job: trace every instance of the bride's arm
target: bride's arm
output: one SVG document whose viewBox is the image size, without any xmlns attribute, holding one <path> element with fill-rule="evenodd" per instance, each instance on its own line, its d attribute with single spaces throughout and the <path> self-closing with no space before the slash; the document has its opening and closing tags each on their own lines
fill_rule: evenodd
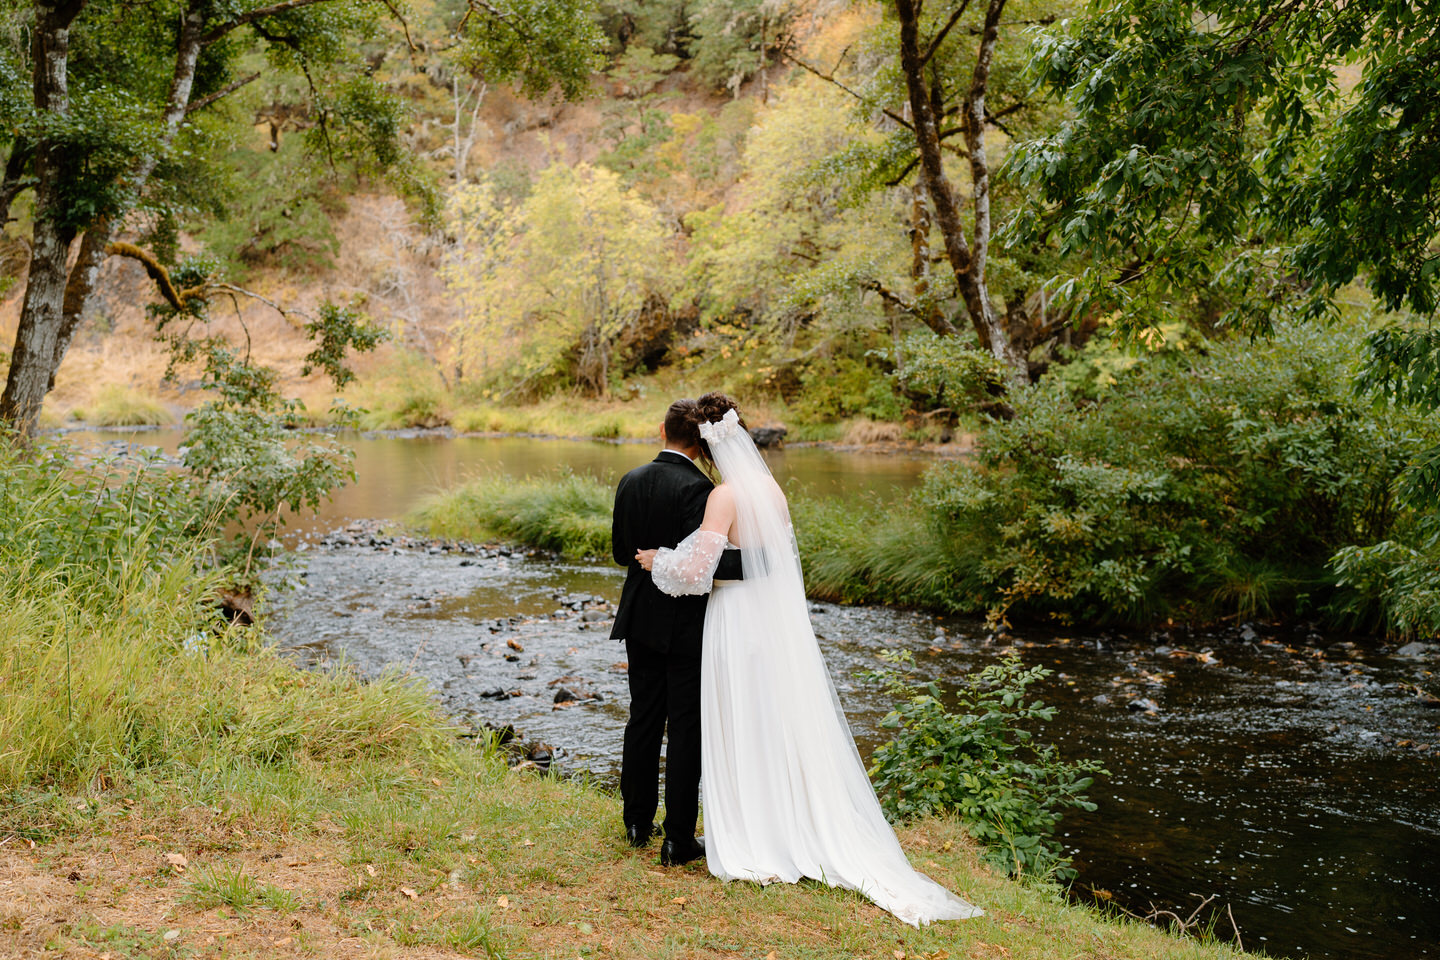
<svg viewBox="0 0 1440 960">
<path fill-rule="evenodd" d="M 673 596 L 698 595 L 708 592 L 728 542 L 728 533 L 735 519 L 735 506 L 730 491 L 722 485 L 710 493 L 702 526 L 673 549 L 661 548 L 650 557 L 651 551 L 638 551 L 637 556 L 642 566 L 650 569 L 656 586 L 662 591 Z"/>
</svg>

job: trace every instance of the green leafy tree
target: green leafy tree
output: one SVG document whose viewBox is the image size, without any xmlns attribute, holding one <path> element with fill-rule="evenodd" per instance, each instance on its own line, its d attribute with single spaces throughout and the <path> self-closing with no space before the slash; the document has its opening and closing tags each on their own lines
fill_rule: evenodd
<svg viewBox="0 0 1440 960">
<path fill-rule="evenodd" d="M 1345 285 L 1361 279 L 1385 308 L 1435 317 L 1440 253 L 1440 4 L 1367 1 L 1337 5 L 1318 1 L 1126 0 L 1092 5 L 1064 31 L 1038 37 L 1032 69 L 1044 87 L 1063 97 L 1075 116 L 1055 131 L 1018 147 L 1013 168 L 1038 201 L 1017 227 L 1016 236 L 1052 236 L 1089 263 L 1063 291 L 1071 298 L 1118 310 L 1130 326 L 1144 326 L 1171 312 L 1185 292 L 1213 302 L 1216 322 L 1264 331 L 1279 313 L 1323 313 Z M 1440 362 L 1435 339 L 1410 326 L 1373 342 L 1377 386 L 1417 380 L 1398 393 L 1433 394 Z M 1429 497 L 1440 500 L 1440 486 L 1430 483 Z"/>
<path fill-rule="evenodd" d="M 671 138 L 673 131 L 668 114 L 659 106 L 668 96 L 655 90 L 681 59 L 673 54 L 658 53 L 641 45 L 632 45 L 615 62 L 608 73 L 618 98 L 601 109 L 608 115 L 603 134 L 614 142 L 613 148 L 598 159 L 598 163 L 624 176 L 628 184 L 670 172 L 668 163 L 655 164 L 651 149 Z"/>
<path fill-rule="evenodd" d="M 400 143 L 405 113 L 398 97 L 378 84 L 360 55 L 359 44 L 377 37 L 390 3 L 362 0 L 289 0 L 215 5 L 211 0 L 171 0 L 137 7 L 114 0 L 65 0 L 24 4 L 12 1 L 0 8 L 6 40 L 0 43 L 0 147 L 6 151 L 0 219 L 25 190 L 33 193 L 30 256 L 23 306 L 0 408 L 0 422 L 28 435 L 90 299 L 102 262 L 111 255 L 127 255 L 143 263 L 167 301 L 203 298 L 213 291 L 213 282 L 178 290 L 168 277 L 165 259 L 119 238 L 127 229 L 158 220 L 161 235 L 171 235 L 180 211 L 214 198 L 212 171 L 221 167 L 243 120 L 226 115 L 225 99 L 260 75 L 241 72 L 251 52 L 263 53 L 264 68 L 305 77 L 315 123 L 305 136 L 328 162 L 348 162 L 365 172 L 389 173 L 414 185 L 413 162 Z M 459 55 L 468 67 L 534 95 L 557 86 L 568 97 L 585 89 L 600 39 L 585 2 L 472 2 L 464 19 Z"/>
</svg>

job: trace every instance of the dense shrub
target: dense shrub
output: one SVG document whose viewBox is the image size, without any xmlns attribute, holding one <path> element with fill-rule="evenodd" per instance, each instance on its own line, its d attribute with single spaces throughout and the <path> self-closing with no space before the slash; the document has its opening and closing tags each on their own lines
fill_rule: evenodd
<svg viewBox="0 0 1440 960">
<path fill-rule="evenodd" d="M 876 524 L 820 508 L 801 525 L 813 593 L 845 599 L 915 603 L 954 611 L 1038 614 L 1093 620 L 1141 621 L 1168 615 L 1305 615 L 1372 625 L 1399 592 L 1362 577 L 1353 559 L 1343 584 L 1329 562 L 1341 548 L 1386 542 L 1415 523 L 1393 498 L 1394 479 L 1438 431 L 1420 415 L 1357 397 L 1350 386 L 1359 360 L 1363 329 L 1282 326 L 1271 341 L 1234 340 L 1210 344 L 1208 350 L 1167 353 L 1119 372 L 1099 402 L 1073 393 L 1059 376 L 1011 394 L 1015 417 L 985 429 L 975 462 L 950 462 L 934 469 L 908 511 L 871 511 Z"/>
</svg>

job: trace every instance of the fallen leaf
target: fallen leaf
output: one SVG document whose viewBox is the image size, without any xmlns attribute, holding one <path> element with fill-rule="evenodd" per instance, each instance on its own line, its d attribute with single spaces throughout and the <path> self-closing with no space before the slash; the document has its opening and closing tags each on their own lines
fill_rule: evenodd
<svg viewBox="0 0 1440 960">
<path fill-rule="evenodd" d="M 152 834 L 143 834 L 137 839 L 141 841 L 159 842 L 159 838 Z"/>
<path fill-rule="evenodd" d="M 892 956 L 897 960 L 905 960 L 906 955 L 904 951 L 900 949 L 896 949 L 892 951 Z"/>
<path fill-rule="evenodd" d="M 953 847 L 953 841 L 947 840 L 942 845 L 942 851 L 949 852 Z"/>
<path fill-rule="evenodd" d="M 507 646 L 511 649 L 517 652 L 524 652 L 524 646 L 518 641 L 512 638 L 507 641 Z"/>
<path fill-rule="evenodd" d="M 414 889 L 406 887 L 400 888 L 400 892 L 408 898 L 413 900 L 417 899 L 418 895 Z"/>
<path fill-rule="evenodd" d="M 188 865 L 188 860 L 183 854 L 173 853 L 164 853 L 164 859 L 173 867 L 178 871 L 183 871 Z"/>
<path fill-rule="evenodd" d="M 176 940 L 180 937 L 180 931 L 177 929 L 172 929 L 165 932 L 163 936 L 163 939 L 168 942 L 172 942 Z"/>
<path fill-rule="evenodd" d="M 682 905 L 686 904 L 688 902 L 687 898 L 682 896 L 683 897 L 676 897 L 672 898 L 671 902 L 675 904 Z"/>
<path fill-rule="evenodd" d="M 290 937 L 286 937 L 281 939 L 273 941 L 273 945 L 277 947 L 286 946 L 293 942 L 293 938 Z"/>
<path fill-rule="evenodd" d="M 442 781 L 437 778 L 431 777 L 430 781 L 434 786 L 439 787 L 443 787 Z"/>
<path fill-rule="evenodd" d="M 371 877 L 377 877 L 377 871 L 375 867 L 371 864 L 366 864 L 365 869 L 367 874 Z"/>
<path fill-rule="evenodd" d="M 503 909 L 508 909 L 510 905 L 508 898 L 508 896 L 502 895 L 497 899 L 496 904 L 499 907 Z"/>
<path fill-rule="evenodd" d="M 526 839 L 522 841 L 521 845 L 525 847 L 530 847 L 535 845 L 533 840 Z"/>
<path fill-rule="evenodd" d="M 776 952 L 772 950 L 765 956 L 764 960 L 777 960 L 777 956 Z"/>
</svg>

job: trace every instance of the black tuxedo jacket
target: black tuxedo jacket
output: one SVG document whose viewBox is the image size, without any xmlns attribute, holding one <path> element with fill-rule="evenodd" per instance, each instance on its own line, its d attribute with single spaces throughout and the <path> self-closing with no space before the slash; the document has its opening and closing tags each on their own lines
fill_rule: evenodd
<svg viewBox="0 0 1440 960">
<path fill-rule="evenodd" d="M 630 641 L 662 653 L 699 655 L 708 595 L 672 597 L 656 588 L 650 574 L 634 560 L 637 549 L 673 547 L 701 526 L 712 481 L 687 457 L 667 450 L 660 453 L 654 460 L 627 473 L 617 485 L 612 522 L 612 550 L 616 563 L 628 568 L 611 637 Z M 742 579 L 739 550 L 726 550 L 715 575 L 717 579 Z"/>
</svg>

